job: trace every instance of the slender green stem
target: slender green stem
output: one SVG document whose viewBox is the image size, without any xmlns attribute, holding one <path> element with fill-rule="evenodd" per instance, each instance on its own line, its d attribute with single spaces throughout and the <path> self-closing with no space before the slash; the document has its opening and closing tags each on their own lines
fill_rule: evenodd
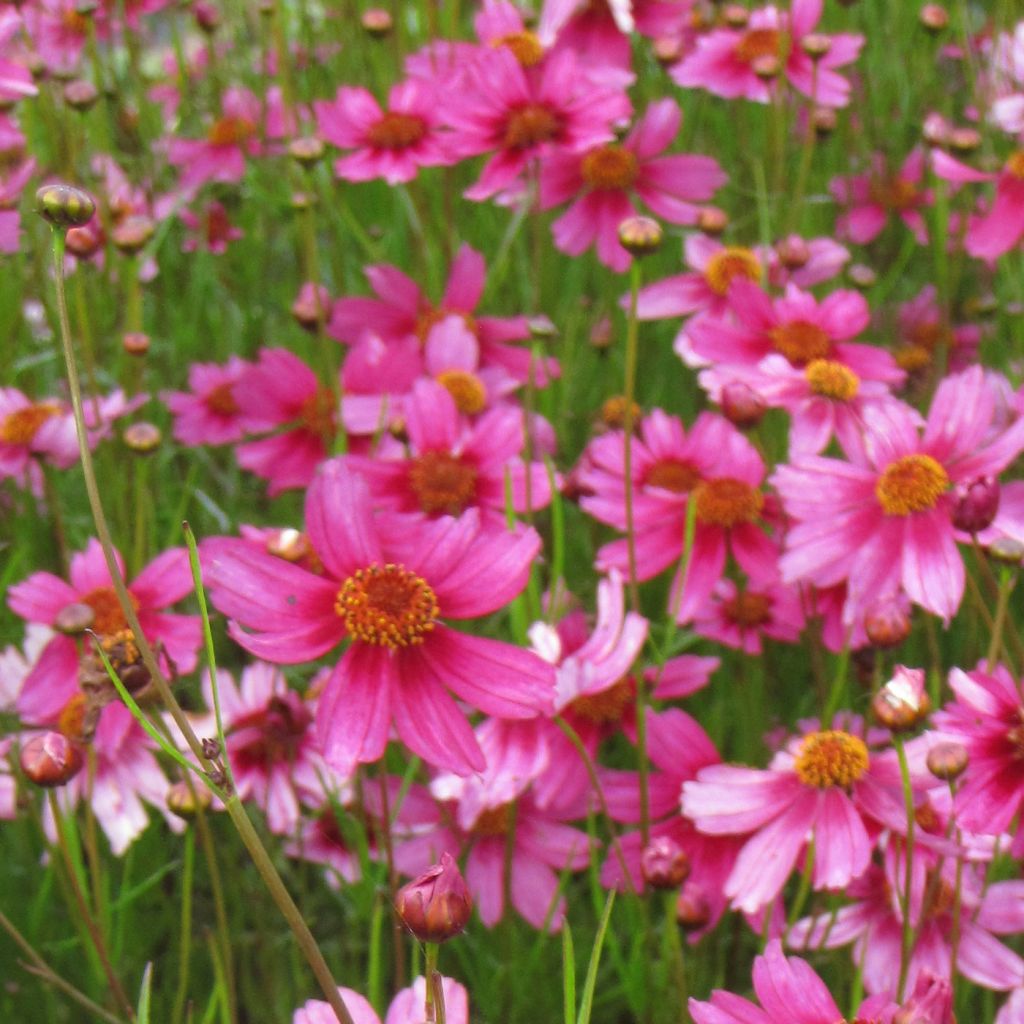
<svg viewBox="0 0 1024 1024">
<path fill-rule="evenodd" d="M 903 904 L 901 950 L 899 979 L 897 991 L 897 1000 L 901 1002 L 904 997 L 910 960 L 913 949 L 914 939 L 912 887 L 913 883 L 913 860 L 915 828 L 914 800 L 907 757 L 902 737 L 894 734 L 893 741 L 898 758 L 907 819 L 907 833 L 905 849 L 905 888 Z"/>
<path fill-rule="evenodd" d="M 640 277 L 639 260 L 634 258 L 630 268 L 630 295 L 627 322 L 624 380 L 623 449 L 626 528 L 628 571 L 628 586 L 631 606 L 636 612 L 639 608 L 634 507 L 634 494 L 632 476 L 632 458 L 634 417 L 633 413 L 638 355 L 638 319 L 637 312 Z"/>
<path fill-rule="evenodd" d="M 179 952 L 178 979 L 171 1017 L 173 1024 L 180 1024 L 183 1018 L 189 983 L 192 941 L 192 921 L 195 833 L 191 827 L 186 830 L 184 838 L 184 855 L 181 885 L 181 914 L 179 930 Z"/>
<path fill-rule="evenodd" d="M 216 923 L 216 942 L 219 952 L 219 959 L 224 975 L 228 1014 L 231 1021 L 237 1020 L 237 996 L 231 935 L 228 919 L 223 880 L 217 857 L 217 851 L 205 810 L 197 800 L 196 805 L 196 825 L 202 846 L 212 893 Z"/>
<path fill-rule="evenodd" d="M 433 977 L 437 970 L 439 947 L 438 943 L 429 942 L 425 944 L 425 966 L 424 970 L 425 986 L 425 1023 L 430 1024 L 440 1024 L 437 1019 L 437 1003 L 434 990 Z"/>
</svg>

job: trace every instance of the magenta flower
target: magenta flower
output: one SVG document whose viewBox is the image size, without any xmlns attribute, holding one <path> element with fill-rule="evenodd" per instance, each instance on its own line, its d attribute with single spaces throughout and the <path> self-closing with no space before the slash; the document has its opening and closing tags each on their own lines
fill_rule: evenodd
<svg viewBox="0 0 1024 1024">
<path fill-rule="evenodd" d="M 411 986 L 401 990 L 393 997 L 383 1024 L 423 1024 L 425 1008 L 426 984 L 423 976 L 416 978 Z M 447 1020 L 452 1024 L 469 1024 L 468 993 L 463 985 L 449 977 L 442 977 L 441 981 Z M 381 1019 L 365 997 L 349 988 L 339 987 L 339 992 L 355 1024 L 381 1024 Z M 292 1024 L 337 1024 L 337 1017 L 328 1002 L 320 1000 L 310 1000 L 295 1012 Z"/>
<path fill-rule="evenodd" d="M 612 140 L 612 124 L 630 114 L 630 102 L 621 89 L 599 84 L 580 72 L 576 58 L 570 51 L 551 56 L 529 74 L 504 46 L 470 64 L 458 91 L 448 97 L 444 117 L 453 130 L 452 151 L 458 158 L 493 153 L 476 184 L 465 192 L 467 199 L 484 200 L 515 187 L 531 159 L 542 154 L 554 144 L 577 152 Z"/>
<path fill-rule="evenodd" d="M 179 216 L 188 232 L 182 243 L 182 252 L 205 251 L 219 255 L 226 252 L 228 243 L 243 238 L 244 232 L 230 222 L 227 210 L 221 202 L 211 201 L 198 213 L 186 208 L 180 209 Z"/>
<path fill-rule="evenodd" d="M 473 733 L 448 690 L 477 709 L 506 718 L 528 718 L 551 708 L 554 671 L 533 654 L 498 641 L 457 632 L 444 625 L 440 618 L 467 619 L 495 612 L 521 591 L 541 541 L 531 529 L 513 534 L 482 529 L 475 509 L 456 520 L 445 517 L 414 529 L 374 516 L 366 484 L 336 459 L 325 464 L 306 495 L 306 515 L 310 544 L 326 569 L 320 576 L 256 550 L 248 542 L 225 539 L 207 544 L 206 558 L 214 603 L 234 620 L 229 632 L 249 652 L 274 663 L 298 663 L 319 658 L 347 638 L 352 641 L 327 682 L 317 705 L 316 727 L 326 761 L 344 776 L 359 762 L 374 762 L 384 754 L 392 721 L 402 742 L 431 763 L 463 774 L 481 769 L 485 763 Z"/>
<path fill-rule="evenodd" d="M 314 106 L 319 134 L 327 141 L 340 148 L 354 151 L 335 161 L 335 173 L 341 179 L 358 182 L 381 178 L 391 186 L 413 180 L 422 166 L 439 166 L 450 162 L 443 135 L 439 129 L 442 106 L 434 89 L 423 80 L 413 78 L 395 84 L 390 90 L 387 109 L 383 110 L 371 93 L 362 87 L 340 87 L 333 102 L 317 101 Z"/>
<path fill-rule="evenodd" d="M 640 199 L 657 216 L 674 224 L 694 224 L 699 211 L 695 203 L 707 201 L 727 177 L 712 157 L 683 154 L 659 156 L 677 136 L 681 120 L 680 108 L 672 98 L 653 102 L 622 143 L 610 143 L 579 153 L 556 150 L 545 156 L 541 162 L 540 209 L 549 209 L 576 197 L 567 211 L 552 224 L 556 246 L 573 257 L 596 243 L 598 259 L 616 271 L 625 271 L 632 259 L 618 241 L 618 229 L 623 220 L 636 214 L 633 197 Z"/>
<path fill-rule="evenodd" d="M 174 417 L 173 436 L 180 443 L 190 446 L 227 444 L 241 439 L 248 430 L 259 430 L 265 425 L 265 421 L 244 415 L 235 396 L 235 388 L 252 364 L 233 355 L 225 365 L 210 363 L 192 363 L 189 368 L 189 392 L 162 392 L 161 397 Z"/>
<path fill-rule="evenodd" d="M 898 331 L 903 344 L 897 351 L 896 360 L 908 370 L 922 370 L 932 365 L 938 352 L 944 349 L 947 368 L 955 371 L 964 369 L 978 361 L 978 349 L 982 336 L 981 327 L 976 324 L 949 325 L 937 298 L 937 291 L 934 285 L 926 285 L 915 297 L 900 305 L 898 315 Z"/>
<path fill-rule="evenodd" d="M 800 594 L 796 588 L 771 578 L 747 583 L 740 589 L 732 580 L 722 578 L 716 585 L 709 600 L 695 618 L 692 628 L 697 634 L 752 655 L 761 655 L 764 637 L 783 643 L 795 643 L 806 625 Z"/>
<path fill-rule="evenodd" d="M 921 210 L 932 202 L 931 192 L 923 187 L 925 160 L 923 150 L 915 149 L 907 157 L 898 171 L 892 174 L 887 168 L 884 157 L 878 154 L 872 159 L 871 170 L 867 175 L 834 178 L 829 186 L 833 196 L 846 209 L 837 222 L 837 234 L 857 244 L 866 244 L 874 240 L 885 227 L 890 215 L 897 215 L 921 244 L 927 244 L 927 230 Z"/>
<path fill-rule="evenodd" d="M 964 589 L 964 570 L 954 535 L 952 486 L 999 473 L 1024 449 L 1024 420 L 1018 419 L 1006 429 L 996 427 L 996 399 L 980 366 L 943 380 L 935 394 L 922 437 L 912 410 L 894 402 L 867 411 L 862 448 L 848 452 L 851 462 L 811 456 L 778 468 L 772 479 L 792 520 L 781 565 L 784 579 L 809 581 L 822 588 L 848 579 L 850 591 L 845 618 L 852 623 L 872 602 L 894 595 L 901 586 L 915 603 L 948 621 L 956 613 Z"/>
<path fill-rule="evenodd" d="M 70 605 L 86 605 L 92 612 L 92 630 L 103 639 L 123 634 L 129 627 L 116 596 L 99 542 L 92 538 L 85 550 L 72 556 L 69 583 L 48 572 L 36 573 L 10 589 L 7 602 L 15 614 L 28 621 L 54 626 L 61 612 Z M 201 638 L 201 624 L 198 616 L 173 614 L 162 611 L 194 590 L 186 549 L 176 548 L 164 552 L 147 565 L 127 587 L 147 640 L 160 647 L 178 671 L 186 674 L 194 669 Z M 58 633 L 51 638 L 23 685 L 17 701 L 18 712 L 25 721 L 40 724 L 52 722 L 78 689 L 79 654 L 75 639 Z M 82 639 L 87 652 L 92 641 Z M 125 569 L 117 556 L 122 574 Z"/>
</svg>

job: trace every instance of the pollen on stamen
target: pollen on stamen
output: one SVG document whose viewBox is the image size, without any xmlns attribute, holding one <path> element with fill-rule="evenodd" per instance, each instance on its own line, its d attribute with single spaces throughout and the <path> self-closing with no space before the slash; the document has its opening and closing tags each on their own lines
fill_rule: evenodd
<svg viewBox="0 0 1024 1024">
<path fill-rule="evenodd" d="M 538 36 L 532 32 L 525 30 L 520 32 L 509 34 L 492 40 L 490 44 L 493 48 L 503 47 L 507 48 L 522 67 L 527 68 L 534 67 L 544 59 L 544 48 Z"/>
<path fill-rule="evenodd" d="M 113 587 L 98 587 L 80 597 L 77 603 L 84 604 L 93 610 L 94 615 L 92 627 L 95 633 L 101 636 L 114 635 L 128 628 L 127 620 Z M 135 611 L 139 609 L 138 600 L 129 592 L 128 596 Z"/>
<path fill-rule="evenodd" d="M 805 367 L 805 377 L 812 393 L 839 401 L 848 402 L 858 394 L 860 381 L 856 373 L 837 361 L 824 359 L 814 359 Z"/>
<path fill-rule="evenodd" d="M 364 569 L 358 570 L 344 581 L 335 601 L 335 611 L 343 619 L 346 629 L 354 639 L 374 645 L 396 649 L 421 644 L 425 635 L 434 629 L 439 607 L 435 593 L 426 581 L 401 565 L 374 563 Z"/>
<path fill-rule="evenodd" d="M 477 469 L 448 452 L 427 452 L 414 459 L 409 471 L 409 484 L 416 497 L 421 510 L 429 515 L 458 515 L 475 500 L 476 492 Z"/>
<path fill-rule="evenodd" d="M 547 107 L 539 104 L 526 104 L 511 113 L 506 123 L 502 143 L 506 149 L 525 149 L 555 140 L 561 131 L 562 126 L 559 117 Z"/>
<path fill-rule="evenodd" d="M 800 744 L 795 763 L 795 770 L 800 781 L 806 785 L 821 789 L 837 786 L 848 787 L 861 778 L 869 769 L 869 755 L 865 742 L 856 736 L 841 730 L 825 730 L 807 734 Z"/>
<path fill-rule="evenodd" d="M 697 518 L 701 523 L 729 528 L 755 521 L 760 514 L 764 504 L 764 495 L 756 488 L 742 481 L 730 477 L 699 482 L 694 492 Z"/>
<path fill-rule="evenodd" d="M 476 415 L 484 410 L 487 400 L 487 392 L 483 383 L 477 375 L 469 371 L 454 368 L 442 371 L 436 375 L 436 379 L 450 394 L 460 412 L 466 415 Z"/>
<path fill-rule="evenodd" d="M 770 335 L 774 348 L 795 366 L 801 367 L 815 360 L 825 360 L 831 349 L 831 340 L 827 332 L 817 325 L 805 320 L 796 320 L 778 326 L 771 330 Z"/>
<path fill-rule="evenodd" d="M 727 293 L 731 282 L 738 277 L 743 277 L 754 282 L 760 281 L 762 270 L 760 262 L 753 251 L 744 247 L 726 247 L 712 255 L 704 270 L 704 276 L 709 286 L 715 294 L 723 296 Z"/>
<path fill-rule="evenodd" d="M 425 122 L 418 116 L 406 113 L 387 111 L 382 118 L 368 129 L 367 138 L 371 145 L 378 148 L 399 150 L 413 146 L 425 136 L 427 131 Z"/>
<path fill-rule="evenodd" d="M 61 408 L 57 402 L 50 401 L 33 404 L 10 413 L 0 421 L 0 443 L 15 445 L 25 445 L 30 443 L 41 428 L 48 420 L 60 414 Z"/>
<path fill-rule="evenodd" d="M 923 454 L 913 454 L 899 458 L 886 467 L 876 485 L 875 492 L 885 514 L 904 516 L 934 508 L 942 495 L 948 489 L 950 482 L 945 470 L 933 457 Z"/>
<path fill-rule="evenodd" d="M 631 151 L 620 145 L 610 144 L 590 151 L 581 159 L 580 172 L 585 183 L 594 189 L 618 190 L 631 188 L 636 178 L 638 167 L 636 157 Z"/>
</svg>

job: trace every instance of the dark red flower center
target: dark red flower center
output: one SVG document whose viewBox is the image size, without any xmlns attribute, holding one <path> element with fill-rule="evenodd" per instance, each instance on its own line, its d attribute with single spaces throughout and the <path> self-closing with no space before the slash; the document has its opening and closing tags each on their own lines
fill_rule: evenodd
<svg viewBox="0 0 1024 1024">
<path fill-rule="evenodd" d="M 743 628 L 755 628 L 762 625 L 771 620 L 771 598 L 765 594 L 747 591 L 739 593 L 732 598 L 723 603 L 724 614 L 730 621 Z"/>
<path fill-rule="evenodd" d="M 367 139 L 373 147 L 385 149 L 405 149 L 418 143 L 427 134 L 427 125 L 421 117 L 406 113 L 388 111 L 376 124 L 370 127 L 367 133 Z"/>
<path fill-rule="evenodd" d="M 682 461 L 670 460 L 662 460 L 655 463 L 644 473 L 642 481 L 643 486 L 662 488 L 676 494 L 685 494 L 692 490 L 700 481 L 699 472 L 690 464 Z"/>
<path fill-rule="evenodd" d="M 786 357 L 793 366 L 801 367 L 814 360 L 826 359 L 831 351 L 831 340 L 827 332 L 817 325 L 805 320 L 797 320 L 782 324 L 769 331 L 773 346 L 780 354 Z"/>
<path fill-rule="evenodd" d="M 225 382 L 216 386 L 205 395 L 203 402 L 211 412 L 225 416 L 236 415 L 239 411 L 239 407 L 233 393 L 233 383 Z"/>
<path fill-rule="evenodd" d="M 571 703 L 570 708 L 575 715 L 595 725 L 607 725 L 619 722 L 630 707 L 634 704 L 636 697 L 636 686 L 632 677 L 626 676 L 619 680 L 606 690 L 578 697 Z"/>
<path fill-rule="evenodd" d="M 477 472 L 476 468 L 459 457 L 446 452 L 426 452 L 413 460 L 409 472 L 409 483 L 422 510 L 429 515 L 458 515 L 475 500 Z"/>
<path fill-rule="evenodd" d="M 560 135 L 562 128 L 561 117 L 543 104 L 526 104 L 510 113 L 506 122 L 503 139 L 503 148 L 523 150 L 554 140 Z"/>
<path fill-rule="evenodd" d="M 242 740 L 231 752 L 239 767 L 259 767 L 281 762 L 291 762 L 295 760 L 303 737 L 312 721 L 312 715 L 296 694 L 272 697 L 266 707 L 252 712 L 235 722 L 232 728 L 232 734 L 244 733 Z"/>
<path fill-rule="evenodd" d="M 764 503 L 764 496 L 758 489 L 742 481 L 730 477 L 699 482 L 694 492 L 697 519 L 701 523 L 729 528 L 755 521 L 760 514 Z"/>
<path fill-rule="evenodd" d="M 590 151 L 582 158 L 580 171 L 585 183 L 593 189 L 622 190 L 630 188 L 636 179 L 638 168 L 636 156 L 622 145 L 611 144 Z"/>
</svg>

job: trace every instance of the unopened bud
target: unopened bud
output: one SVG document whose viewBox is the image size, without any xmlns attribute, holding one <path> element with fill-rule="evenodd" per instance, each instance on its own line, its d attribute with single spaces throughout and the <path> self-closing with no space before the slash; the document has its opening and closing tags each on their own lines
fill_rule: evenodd
<svg viewBox="0 0 1024 1024">
<path fill-rule="evenodd" d="M 782 266 L 789 270 L 796 270 L 806 266 L 811 257 L 811 252 L 807 242 L 798 236 L 792 235 L 779 241 L 775 247 L 776 254 Z"/>
<path fill-rule="evenodd" d="M 591 346 L 596 349 L 603 350 L 608 348 L 613 344 L 614 336 L 612 322 L 609 317 L 603 316 L 596 321 L 593 326 L 590 333 L 589 340 Z"/>
<path fill-rule="evenodd" d="M 22 747 L 20 755 L 20 766 L 25 775 L 32 783 L 45 788 L 54 788 L 64 785 L 82 769 L 84 761 L 80 748 L 60 732 L 48 731 L 32 736 Z"/>
<path fill-rule="evenodd" d="M 601 406 L 600 419 L 603 425 L 609 429 L 617 430 L 625 428 L 627 405 L 625 397 L 620 395 L 609 397 Z M 640 406 L 633 400 L 629 405 L 631 423 L 635 429 L 641 415 Z"/>
<path fill-rule="evenodd" d="M 969 758 L 968 750 L 963 744 L 955 742 L 940 742 L 933 746 L 927 754 L 926 763 L 929 772 L 937 778 L 946 781 L 950 781 L 959 777 L 967 769 Z"/>
<path fill-rule="evenodd" d="M 301 288 L 298 296 L 291 307 L 291 312 L 296 321 L 305 331 L 314 332 L 330 318 L 332 305 L 328 290 L 323 286 L 314 287 L 311 283 L 307 282 Z"/>
<path fill-rule="evenodd" d="M 739 381 L 733 381 L 723 385 L 720 397 L 721 410 L 726 419 L 741 429 L 749 429 L 755 427 L 762 419 L 766 410 L 765 401 L 748 385 Z"/>
<path fill-rule="evenodd" d="M 464 930 L 472 910 L 472 901 L 468 888 L 454 859 L 447 853 L 442 853 L 440 864 L 433 866 L 398 891 L 395 902 L 396 909 L 404 924 L 419 941 L 438 943 L 454 937 Z"/>
<path fill-rule="evenodd" d="M 94 255 L 102 245 L 103 237 L 98 227 L 93 225 L 74 227 L 68 230 L 65 241 L 67 251 L 79 259 L 88 259 Z"/>
<path fill-rule="evenodd" d="M 865 632 L 872 645 L 879 648 L 892 648 L 904 643 L 911 631 L 911 617 L 905 603 L 894 599 L 876 603 L 865 613 L 864 624 Z"/>
<path fill-rule="evenodd" d="M 131 356 L 140 357 L 148 353 L 150 346 L 150 337 L 146 334 L 142 332 L 128 332 L 123 335 L 122 344 L 125 352 Z"/>
<path fill-rule="evenodd" d="M 222 23 L 222 14 L 215 5 L 204 0 L 195 0 L 192 6 L 193 15 L 197 24 L 201 31 L 208 35 L 215 33 Z"/>
<path fill-rule="evenodd" d="M 832 39 L 827 35 L 819 33 L 811 33 L 801 38 L 801 46 L 804 52 L 813 60 L 819 60 L 826 56 L 830 51 L 832 46 Z"/>
<path fill-rule="evenodd" d="M 695 931 L 707 925 L 711 917 L 711 908 L 703 887 L 691 881 L 686 881 L 683 885 L 676 903 L 676 919 L 679 925 L 687 930 Z"/>
<path fill-rule="evenodd" d="M 891 1020 L 893 1024 L 955 1024 L 956 1020 L 953 1010 L 953 990 L 948 978 L 935 976 L 930 970 L 925 969 L 918 975 L 912 995 L 895 1013 Z"/>
<path fill-rule="evenodd" d="M 875 270 L 865 264 L 856 263 L 851 265 L 847 272 L 850 281 L 857 287 L 861 289 L 867 289 L 873 287 L 877 280 L 877 274 Z"/>
<path fill-rule="evenodd" d="M 386 10 L 378 8 L 372 8 L 365 11 L 361 18 L 362 27 L 369 35 L 375 38 L 383 38 L 391 32 L 393 27 L 393 19 L 391 14 Z"/>
<path fill-rule="evenodd" d="M 706 206 L 699 209 L 696 225 L 698 229 L 705 234 L 714 237 L 721 235 L 729 224 L 729 216 L 723 209 L 713 206 Z"/>
<path fill-rule="evenodd" d="M 683 41 L 681 37 L 671 36 L 662 36 L 655 39 L 653 43 L 653 53 L 657 61 L 663 66 L 669 66 L 679 61 L 683 54 Z"/>
<path fill-rule="evenodd" d="M 189 821 L 196 817 L 200 810 L 205 810 L 210 806 L 212 798 L 209 789 L 205 786 L 191 786 L 183 781 L 178 781 L 169 787 L 166 798 L 167 809 L 183 820 Z"/>
<path fill-rule="evenodd" d="M 323 156 L 325 150 L 324 143 L 318 138 L 310 136 L 293 140 L 288 147 L 289 155 L 303 167 L 311 167 L 316 165 Z"/>
<path fill-rule="evenodd" d="M 294 210 L 299 211 L 310 209 L 316 205 L 316 197 L 311 193 L 300 191 L 295 191 L 291 197 L 291 205 Z"/>
<path fill-rule="evenodd" d="M 143 421 L 132 424 L 125 429 L 122 435 L 122 440 L 129 449 L 139 454 L 146 455 L 151 454 L 160 446 L 162 439 L 162 434 L 157 425 Z"/>
<path fill-rule="evenodd" d="M 954 502 L 952 516 L 953 528 L 972 534 L 980 532 L 990 526 L 995 518 L 999 508 L 1001 491 L 998 480 L 990 476 L 984 476 L 967 483 L 958 483 L 954 489 Z"/>
<path fill-rule="evenodd" d="M 921 25 L 930 32 L 937 34 L 947 28 L 949 23 L 949 13 L 941 4 L 928 3 L 921 8 L 919 16 Z"/>
<path fill-rule="evenodd" d="M 998 298 L 991 292 L 987 292 L 968 298 L 964 304 L 964 313 L 971 317 L 987 317 L 993 315 L 999 308 Z"/>
<path fill-rule="evenodd" d="M 926 717 L 931 708 L 931 701 L 924 688 L 925 674 L 923 669 L 909 669 L 903 666 L 897 666 L 893 678 L 872 698 L 871 709 L 876 720 L 883 726 L 893 732 L 904 732 L 913 729 Z"/>
<path fill-rule="evenodd" d="M 632 216 L 621 222 L 618 231 L 619 243 L 633 256 L 639 258 L 657 251 L 661 246 L 663 238 L 663 232 L 659 223 L 651 218 L 643 216 Z"/>
<path fill-rule="evenodd" d="M 958 127 L 950 131 L 948 138 L 948 144 L 951 151 L 964 155 L 972 153 L 980 148 L 982 141 L 981 135 L 976 129 L 969 127 Z"/>
<path fill-rule="evenodd" d="M 95 103 L 99 95 L 98 90 L 92 82 L 82 79 L 77 79 L 65 84 L 63 91 L 64 102 L 77 111 L 84 112 L 90 109 Z"/>
<path fill-rule="evenodd" d="M 989 556 L 995 561 L 1001 564 L 1014 567 L 1019 567 L 1024 559 L 1024 544 L 1010 537 L 999 537 L 990 544 L 987 549 Z"/>
<path fill-rule="evenodd" d="M 811 111 L 810 124 L 818 138 L 826 138 L 835 131 L 838 121 L 838 116 L 834 108 L 818 106 Z"/>
<path fill-rule="evenodd" d="M 531 339 L 542 341 L 551 341 L 557 337 L 557 329 L 554 323 L 549 317 L 542 315 L 539 315 L 528 318 L 527 325 Z"/>
<path fill-rule="evenodd" d="M 778 57 L 772 54 L 760 54 L 751 63 L 751 68 L 756 76 L 763 81 L 770 81 L 776 79 L 779 75 L 782 69 L 782 64 Z"/>
<path fill-rule="evenodd" d="M 83 603 L 76 602 L 65 606 L 57 612 L 53 624 L 56 631 L 69 636 L 80 635 L 93 626 L 95 615 L 94 608 Z"/>
<path fill-rule="evenodd" d="M 749 18 L 749 10 L 745 7 L 736 3 L 731 3 L 724 6 L 721 13 L 722 19 L 727 26 L 731 28 L 743 28 L 748 24 Z"/>
<path fill-rule="evenodd" d="M 951 129 L 945 117 L 937 112 L 933 112 L 926 115 L 922 127 L 922 137 L 927 145 L 935 147 L 945 146 L 949 141 Z"/>
<path fill-rule="evenodd" d="M 38 213 L 55 227 L 65 229 L 84 225 L 91 219 L 95 211 L 95 202 L 87 192 L 74 186 L 66 184 L 51 184 L 43 186 L 36 191 L 36 208 Z"/>
<path fill-rule="evenodd" d="M 152 238 L 155 233 L 156 227 L 155 223 L 150 217 L 143 215 L 130 215 L 124 219 L 113 228 L 111 235 L 112 242 L 122 252 L 130 255 L 138 253 Z"/>
<path fill-rule="evenodd" d="M 676 841 L 666 835 L 651 840 L 641 853 L 641 873 L 645 883 L 656 889 L 677 889 L 689 876 L 691 868 L 688 856 Z"/>
</svg>

